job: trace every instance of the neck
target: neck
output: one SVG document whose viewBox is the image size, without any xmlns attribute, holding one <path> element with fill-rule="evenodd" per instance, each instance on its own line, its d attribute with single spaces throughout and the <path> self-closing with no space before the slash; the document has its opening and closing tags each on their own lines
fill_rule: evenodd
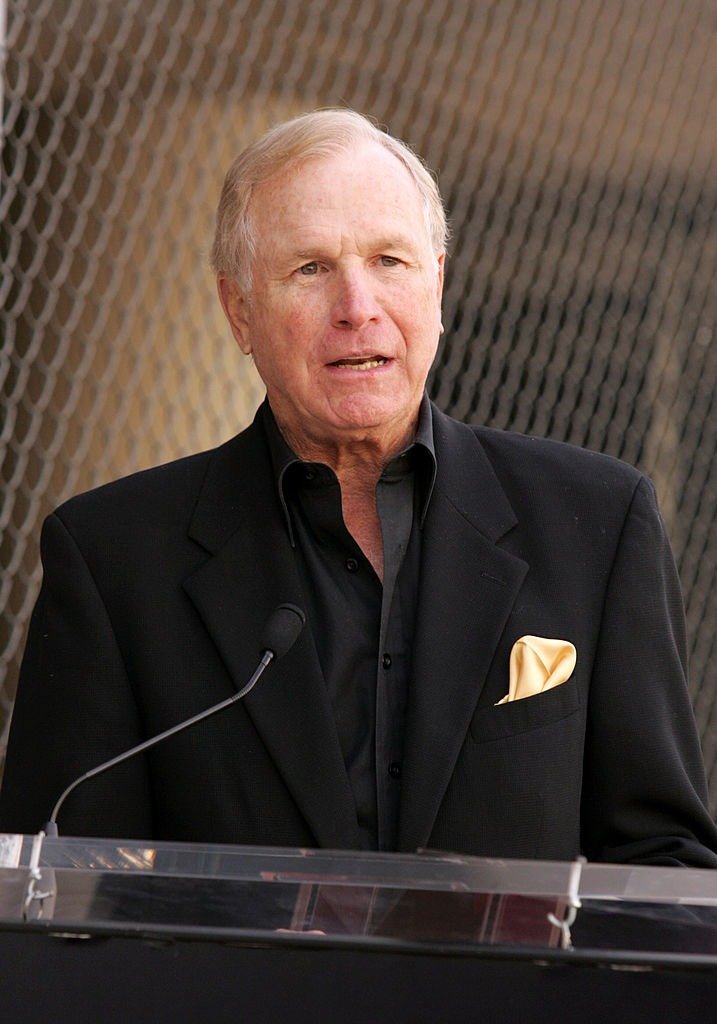
<svg viewBox="0 0 717 1024">
<path fill-rule="evenodd" d="M 383 580 L 383 542 L 376 498 L 376 486 L 385 466 L 409 445 L 415 434 L 415 421 L 410 430 L 388 444 L 384 438 L 375 439 L 365 436 L 348 440 L 315 441 L 305 435 L 299 436 L 277 419 L 277 423 L 285 440 L 297 456 L 305 461 L 321 462 L 333 468 L 340 485 L 343 518 L 346 527 L 373 567 L 379 579 Z"/>
<path fill-rule="evenodd" d="M 347 529 L 361 549 L 381 581 L 383 581 L 383 540 L 376 498 L 376 481 L 371 477 L 372 483 L 354 477 L 341 482 L 341 497 L 343 518 Z"/>
<path fill-rule="evenodd" d="M 279 428 L 285 440 L 294 453 L 304 461 L 320 462 L 329 466 L 335 473 L 343 489 L 363 488 L 373 491 L 386 465 L 410 444 L 415 435 L 416 421 L 412 422 L 409 427 L 390 437 L 384 432 L 377 434 L 366 432 L 359 436 L 324 439 L 316 438 L 296 431 L 276 417 Z"/>
</svg>

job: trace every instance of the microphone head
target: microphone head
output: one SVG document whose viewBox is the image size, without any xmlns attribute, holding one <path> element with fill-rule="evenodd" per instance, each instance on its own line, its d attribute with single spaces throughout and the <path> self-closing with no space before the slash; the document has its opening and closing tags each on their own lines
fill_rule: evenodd
<svg viewBox="0 0 717 1024">
<path fill-rule="evenodd" d="M 276 661 L 285 655 L 295 643 L 306 621 L 305 613 L 295 605 L 287 603 L 278 606 L 270 616 L 264 628 L 261 644 L 261 652 L 271 651 Z"/>
</svg>

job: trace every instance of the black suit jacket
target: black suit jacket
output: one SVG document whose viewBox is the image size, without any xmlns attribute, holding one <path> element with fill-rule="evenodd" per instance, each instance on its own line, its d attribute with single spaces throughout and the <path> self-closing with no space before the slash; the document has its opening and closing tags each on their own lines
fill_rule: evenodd
<svg viewBox="0 0 717 1024">
<path fill-rule="evenodd" d="M 399 849 L 431 847 L 491 856 L 569 859 L 582 852 L 590 859 L 717 865 L 714 826 L 705 808 L 704 776 L 685 681 L 685 644 L 678 582 L 649 480 L 616 460 L 561 444 L 460 424 L 433 409 L 438 475 L 422 534 L 422 562 L 403 769 Z M 246 681 L 258 662 L 261 627 L 278 602 L 304 603 L 259 416 L 248 429 L 218 449 L 126 478 L 69 501 L 45 522 L 42 544 L 45 578 L 30 630 L 12 728 L 0 810 L 1 829 L 30 832 L 39 829 L 66 783 L 108 757 L 228 696 Z M 292 649 L 241 704 L 78 789 L 68 800 L 58 822 L 65 833 L 185 840 L 351 848 L 359 845 L 355 808 L 313 639 L 322 623 L 310 623 Z M 571 640 L 577 650 L 577 667 L 571 680 L 541 695 L 496 707 L 507 691 L 510 648 L 525 633 Z"/>
</svg>

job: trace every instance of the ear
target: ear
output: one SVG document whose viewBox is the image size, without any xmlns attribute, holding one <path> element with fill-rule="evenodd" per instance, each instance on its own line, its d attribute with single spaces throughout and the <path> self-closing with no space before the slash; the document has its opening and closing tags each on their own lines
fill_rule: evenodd
<svg viewBox="0 0 717 1024">
<path fill-rule="evenodd" d="M 242 352 L 247 355 L 251 354 L 252 349 L 249 337 L 249 326 L 247 314 L 247 300 L 236 281 L 224 274 L 218 274 L 217 279 L 217 289 L 220 301 L 235 338 Z"/>
<path fill-rule="evenodd" d="M 437 296 L 439 303 L 441 302 L 444 282 L 444 276 L 446 253 L 443 251 L 437 255 L 438 272 L 437 279 Z"/>
</svg>

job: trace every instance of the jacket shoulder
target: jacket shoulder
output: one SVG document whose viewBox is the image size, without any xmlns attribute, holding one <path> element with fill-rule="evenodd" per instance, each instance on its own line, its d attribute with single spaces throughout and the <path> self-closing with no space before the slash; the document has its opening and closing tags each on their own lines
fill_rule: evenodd
<svg viewBox="0 0 717 1024">
<path fill-rule="evenodd" d="M 246 430 L 215 448 L 185 456 L 161 465 L 138 471 L 79 494 L 64 502 L 55 510 L 55 514 L 71 532 L 96 528 L 107 531 L 114 529 L 131 529 L 133 524 L 141 523 L 144 529 L 154 522 L 158 527 L 188 523 L 208 479 L 216 472 L 228 479 L 241 475 L 233 472 L 237 465 L 245 464 L 254 449 L 250 427 Z"/>
<path fill-rule="evenodd" d="M 179 506 L 186 507 L 185 499 L 198 492 L 215 450 L 186 456 L 162 465 L 138 471 L 96 487 L 72 497 L 63 503 L 55 510 L 55 514 L 66 523 L 101 517 L 129 514 L 141 511 L 144 516 L 152 509 L 171 511 Z"/>
<path fill-rule="evenodd" d="M 622 493 L 629 497 L 646 477 L 639 469 L 613 456 L 580 447 L 566 442 L 516 433 L 483 426 L 469 426 L 502 482 L 511 483 L 521 480 L 526 486 L 560 488 L 570 491 L 577 488 L 598 493 L 610 494 L 615 498 Z"/>
</svg>

